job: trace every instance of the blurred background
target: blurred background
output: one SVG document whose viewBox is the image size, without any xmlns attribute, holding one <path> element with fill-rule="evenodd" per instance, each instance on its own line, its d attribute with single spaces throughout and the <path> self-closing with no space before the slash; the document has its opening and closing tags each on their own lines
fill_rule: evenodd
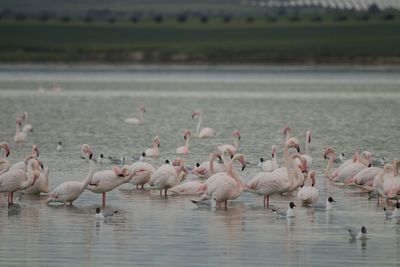
<svg viewBox="0 0 400 267">
<path fill-rule="evenodd" d="M 59 0 L 1 0 L 0 5 L 0 61 L 5 62 L 67 62 L 132 63 L 224 63 L 254 63 L 259 64 L 282 63 L 337 63 L 396 64 L 400 63 L 400 1 L 396 0 L 196 0 Z"/>
</svg>

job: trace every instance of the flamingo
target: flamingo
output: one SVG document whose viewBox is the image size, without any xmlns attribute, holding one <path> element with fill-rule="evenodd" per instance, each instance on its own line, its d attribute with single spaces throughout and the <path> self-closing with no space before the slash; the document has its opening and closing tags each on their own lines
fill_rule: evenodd
<svg viewBox="0 0 400 267">
<path fill-rule="evenodd" d="M 251 192 L 263 195 L 264 197 L 264 207 L 269 207 L 269 196 L 275 194 L 280 194 L 293 190 L 294 186 L 304 181 L 304 177 L 302 171 L 305 167 L 304 165 L 300 168 L 293 160 L 289 153 L 289 148 L 292 147 L 296 148 L 298 152 L 300 149 L 299 143 L 297 139 L 291 136 L 286 142 L 284 148 L 284 157 L 285 167 L 279 168 L 272 172 L 261 172 L 257 174 L 249 181 L 246 184 L 247 189 Z"/>
<path fill-rule="evenodd" d="M 271 155 L 272 159 L 272 160 L 263 161 L 265 160 L 262 157 L 260 160 L 260 166 L 262 171 L 265 172 L 271 172 L 279 168 L 276 158 L 276 149 L 275 145 L 272 145 Z"/>
<path fill-rule="evenodd" d="M 130 182 L 138 188 L 139 185 L 143 188 L 144 184 L 148 183 L 152 174 L 155 172 L 155 168 L 150 164 L 145 162 L 136 162 L 128 166 L 128 170 L 132 175 Z"/>
<path fill-rule="evenodd" d="M 153 190 L 160 190 L 160 196 L 162 193 L 163 188 L 164 190 L 164 195 L 167 196 L 168 189 L 173 187 L 181 183 L 185 179 L 187 175 L 187 171 L 184 165 L 183 160 L 178 158 L 173 165 L 166 163 L 162 165 L 151 175 L 150 179 L 149 184 Z M 182 172 L 185 174 L 181 175 L 181 173 Z"/>
<path fill-rule="evenodd" d="M 375 167 L 369 167 L 364 169 L 359 172 L 352 178 L 346 181 L 346 184 L 349 185 L 353 184 L 362 186 L 367 189 L 372 188 L 374 178 L 379 174 L 382 169 L 383 168 Z"/>
<path fill-rule="evenodd" d="M 27 133 L 22 130 L 22 122 L 20 118 L 17 118 L 16 121 L 16 133 L 14 137 L 14 141 L 17 143 L 27 142 Z"/>
<path fill-rule="evenodd" d="M 29 132 L 33 132 L 33 126 L 31 124 L 27 124 L 28 118 L 28 112 L 24 111 L 22 116 L 20 116 L 20 117 L 22 124 L 25 124 L 22 130 L 27 133 Z"/>
<path fill-rule="evenodd" d="M 144 115 L 145 111 L 146 111 L 144 106 L 142 105 L 140 105 L 139 108 L 139 118 L 133 117 L 134 118 L 129 118 L 125 119 L 125 122 L 129 124 L 142 124 L 144 121 Z"/>
<path fill-rule="evenodd" d="M 73 202 L 77 199 L 86 188 L 86 187 L 90 182 L 95 172 L 95 164 L 92 159 L 92 153 L 89 157 L 89 162 L 90 168 L 88 173 L 86 177 L 83 181 L 67 181 L 62 183 L 55 188 L 50 194 L 46 201 L 48 203 L 57 202 L 61 202 L 65 205 L 68 201 L 72 207 Z"/>
<path fill-rule="evenodd" d="M 10 148 L 7 142 L 1 142 L 0 145 L 0 150 L 2 150 L 4 155 L 0 160 L 0 175 L 6 172 L 10 169 L 11 165 L 11 164 L 7 159 L 7 158 L 10 154 Z"/>
<path fill-rule="evenodd" d="M 83 144 L 81 147 L 81 154 L 82 154 L 81 158 L 86 159 L 88 160 L 90 155 L 93 155 L 92 150 L 88 144 Z"/>
<path fill-rule="evenodd" d="M 210 182 L 208 183 L 204 183 L 201 189 L 204 193 L 199 200 L 192 200 L 193 203 L 198 203 L 205 200 L 209 199 L 213 199 L 218 203 L 224 202 L 226 211 L 227 207 L 228 200 L 233 200 L 240 196 L 240 195 L 243 190 L 243 186 L 242 182 L 237 174 L 237 172 L 233 170 L 233 164 L 235 161 L 239 161 L 242 167 L 242 172 L 246 166 L 246 160 L 242 154 L 237 153 L 233 157 L 226 165 L 227 169 L 226 172 L 217 173 L 209 178 Z"/>
<path fill-rule="evenodd" d="M 204 162 L 192 170 L 192 172 L 200 178 L 202 179 L 206 179 L 213 175 L 215 173 L 221 172 L 225 171 L 225 166 L 224 164 L 216 163 L 215 165 L 215 161 L 218 157 L 218 159 L 222 160 L 221 155 L 219 152 L 214 152 L 210 154 L 210 156 L 209 161 Z"/>
<path fill-rule="evenodd" d="M 207 127 L 202 128 L 200 132 L 200 126 L 202 121 L 202 117 L 200 111 L 195 111 L 193 112 L 192 113 L 192 119 L 194 119 L 197 115 L 199 118 L 198 123 L 196 129 L 196 136 L 198 136 L 200 138 L 212 138 L 216 136 L 216 132 L 211 128 Z"/>
<path fill-rule="evenodd" d="M 106 192 L 110 191 L 124 183 L 127 183 L 132 178 L 132 174 L 129 171 L 127 167 L 120 168 L 115 166 L 110 170 L 104 170 L 96 172 L 91 179 L 91 181 L 86 185 L 86 189 L 87 189 L 95 193 L 102 193 L 102 207 L 104 208 L 106 204 Z"/>
<path fill-rule="evenodd" d="M 49 191 L 49 171 L 48 167 L 45 167 L 41 173 L 40 171 L 40 174 L 37 180 L 34 184 L 23 191 L 25 193 L 29 194 L 33 194 L 48 193 Z"/>
<path fill-rule="evenodd" d="M 224 153 L 229 149 L 233 154 L 236 154 L 238 149 L 239 149 L 239 142 L 241 138 L 241 135 L 239 131 L 238 130 L 234 130 L 232 133 L 232 135 L 234 139 L 234 144 L 226 144 L 219 146 L 218 145 L 218 150 Z"/>
<path fill-rule="evenodd" d="M 176 153 L 178 154 L 182 154 L 187 155 L 189 152 L 189 143 L 191 135 L 191 131 L 187 129 L 184 130 L 184 135 L 185 145 L 177 148 Z"/>
<path fill-rule="evenodd" d="M 203 184 L 201 181 L 193 180 L 194 181 L 190 181 L 179 184 L 169 189 L 170 193 L 171 191 L 173 195 L 197 195 L 202 193 L 198 191 Z"/>
<path fill-rule="evenodd" d="M 393 177 L 394 172 L 394 168 L 392 164 L 385 164 L 384 166 L 378 175 L 374 178 L 373 183 L 373 189 L 377 194 L 377 202 L 379 206 L 379 196 L 386 197 L 386 193 L 384 192 L 383 187 L 384 181 Z"/>
<path fill-rule="evenodd" d="M 10 168 L 10 170 L 19 169 L 25 171 L 27 170 L 26 167 L 27 167 L 26 162 L 26 158 L 25 160 L 14 163 Z M 38 146 L 34 144 L 33 146 L 32 144 L 31 154 L 30 156 L 37 159 L 39 156 L 39 151 Z M 42 165 L 41 161 L 39 161 L 39 164 Z"/>
<path fill-rule="evenodd" d="M 306 132 L 306 137 L 305 154 L 302 154 L 302 156 L 306 159 L 307 163 L 307 169 L 310 169 L 312 165 L 312 161 L 311 150 L 310 145 L 311 147 L 311 132 L 312 131 L 308 130 Z"/>
<path fill-rule="evenodd" d="M 336 177 L 334 177 L 333 181 L 338 182 L 342 182 L 346 184 L 348 184 L 351 179 L 358 173 L 362 170 L 370 166 L 371 164 L 371 156 L 370 152 L 365 151 L 359 156 L 357 152 L 357 157 L 356 162 L 351 163 L 346 166 L 339 172 L 338 173 Z"/>
<path fill-rule="evenodd" d="M 400 191 L 400 177 L 398 171 L 398 161 L 399 160 L 395 159 L 392 164 L 393 168 L 393 175 L 386 178 L 383 182 L 383 191 L 386 196 L 387 200 L 391 198 L 396 198 Z"/>
<path fill-rule="evenodd" d="M 33 158 L 27 158 L 25 161 L 27 172 L 20 169 L 9 170 L 9 171 L 1 175 L 0 176 L 0 192 L 8 192 L 8 201 L 9 205 L 13 205 L 13 193 L 19 190 L 23 190 L 33 185 L 38 178 L 40 174 L 40 168 L 39 164 L 37 160 Z"/>
<path fill-rule="evenodd" d="M 306 183 L 303 187 L 301 187 L 297 193 L 297 198 L 301 200 L 303 204 L 311 204 L 317 201 L 319 193 L 317 188 L 315 188 L 315 175 L 316 177 L 315 171 L 312 170 L 308 172 Z"/>
<path fill-rule="evenodd" d="M 153 147 L 151 148 L 149 148 L 144 151 L 145 156 L 148 156 L 155 157 L 159 156 L 160 139 L 158 136 L 155 136 L 153 140 Z"/>
</svg>

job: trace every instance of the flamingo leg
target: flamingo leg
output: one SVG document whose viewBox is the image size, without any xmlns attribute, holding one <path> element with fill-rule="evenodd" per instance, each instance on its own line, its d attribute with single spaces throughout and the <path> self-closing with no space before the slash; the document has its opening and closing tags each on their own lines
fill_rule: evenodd
<svg viewBox="0 0 400 267">
<path fill-rule="evenodd" d="M 13 204 L 13 192 L 11 192 L 10 204 Z"/>
<path fill-rule="evenodd" d="M 266 205 L 266 195 L 264 195 L 263 204 L 265 209 Z"/>
<path fill-rule="evenodd" d="M 106 192 L 103 192 L 102 195 L 102 207 L 105 208 L 106 200 Z"/>
<path fill-rule="evenodd" d="M 378 207 L 379 205 L 379 194 L 378 192 L 377 201 Z"/>
<path fill-rule="evenodd" d="M 160 196 L 162 196 L 162 188 L 160 191 Z"/>
<path fill-rule="evenodd" d="M 167 188 L 166 187 L 164 194 L 166 198 L 167 196 Z"/>
<path fill-rule="evenodd" d="M 138 185 L 136 185 L 136 189 L 138 189 Z"/>
<path fill-rule="evenodd" d="M 227 201 L 225 201 L 225 210 L 227 210 Z"/>
<path fill-rule="evenodd" d="M 267 195 L 267 207 L 269 207 L 269 195 Z"/>
<path fill-rule="evenodd" d="M 144 189 L 144 185 L 141 185 L 141 188 Z"/>
</svg>

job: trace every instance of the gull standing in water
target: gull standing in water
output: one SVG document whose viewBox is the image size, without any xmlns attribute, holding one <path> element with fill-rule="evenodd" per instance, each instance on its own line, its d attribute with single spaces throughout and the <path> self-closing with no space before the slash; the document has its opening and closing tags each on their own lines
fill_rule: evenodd
<svg viewBox="0 0 400 267">
<path fill-rule="evenodd" d="M 96 208 L 96 220 L 105 220 L 110 219 L 116 214 L 119 212 L 118 210 L 114 211 L 107 212 L 103 212 L 99 209 L 101 208 Z"/>
<path fill-rule="evenodd" d="M 278 218 L 293 218 L 295 217 L 294 208 L 296 206 L 294 202 L 290 202 L 289 205 L 288 209 L 285 211 L 280 211 L 273 209 L 272 210 L 273 212 L 277 214 Z"/>
<path fill-rule="evenodd" d="M 359 231 L 354 228 L 348 228 L 349 236 L 350 234 L 350 239 L 355 239 L 364 240 L 368 239 L 367 234 L 367 230 L 365 226 L 362 226 L 360 231 Z"/>
<path fill-rule="evenodd" d="M 331 197 L 328 197 L 325 203 L 317 203 L 312 205 L 312 207 L 316 210 L 321 210 L 328 211 L 333 209 L 333 203 L 337 202 Z"/>
<path fill-rule="evenodd" d="M 61 152 L 63 150 L 62 143 L 63 142 L 59 141 L 56 149 L 57 152 Z"/>
<path fill-rule="evenodd" d="M 384 206 L 385 215 L 387 219 L 396 218 L 400 218 L 400 203 L 398 202 L 397 202 L 394 210 L 392 211 L 387 210 Z"/>
</svg>

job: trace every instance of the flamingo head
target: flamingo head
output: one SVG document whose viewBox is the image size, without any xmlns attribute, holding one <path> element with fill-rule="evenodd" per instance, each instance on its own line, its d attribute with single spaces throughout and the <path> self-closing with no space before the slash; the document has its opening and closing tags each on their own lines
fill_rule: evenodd
<svg viewBox="0 0 400 267">
<path fill-rule="evenodd" d="M 189 137 L 191 136 L 191 131 L 189 129 L 185 129 L 184 132 L 184 140 L 185 140 Z"/>
<path fill-rule="evenodd" d="M 145 105 L 140 105 L 139 107 L 139 111 L 142 112 L 146 112 L 146 110 L 144 106 Z"/>
<path fill-rule="evenodd" d="M 153 142 L 156 146 L 157 144 L 157 147 L 160 147 L 160 139 L 157 135 L 155 138 L 154 136 Z"/>
<path fill-rule="evenodd" d="M 193 111 L 192 114 L 192 118 L 193 120 L 196 116 L 200 116 L 200 112 L 198 111 Z"/>
<path fill-rule="evenodd" d="M 309 130 L 307 130 L 306 134 L 306 138 L 308 143 L 311 143 L 311 131 Z"/>
<path fill-rule="evenodd" d="M 311 180 L 311 186 L 314 186 L 316 181 L 316 174 L 314 170 L 312 170 L 308 172 L 308 176 L 307 178 Z"/>
<path fill-rule="evenodd" d="M 272 147 L 271 155 L 273 159 L 274 157 L 275 159 L 276 152 L 276 148 L 274 144 Z"/>
<path fill-rule="evenodd" d="M 335 153 L 333 148 L 332 147 L 328 147 L 325 151 L 324 154 L 324 158 L 326 159 L 328 158 L 330 154 L 334 154 Z"/>
<path fill-rule="evenodd" d="M 372 153 L 368 151 L 363 151 L 361 154 L 361 158 L 364 163 L 366 163 L 367 167 L 371 167 L 372 165 Z"/>
<path fill-rule="evenodd" d="M 87 144 L 83 144 L 81 148 L 81 152 L 84 157 L 90 159 L 92 158 L 93 154 L 91 149 L 89 145 Z"/>
<path fill-rule="evenodd" d="M 242 169 L 242 172 L 245 168 L 247 163 L 243 155 L 239 153 L 238 153 L 233 157 L 232 161 L 237 160 L 239 161 L 242 167 L 241 171 Z"/>
<path fill-rule="evenodd" d="M 224 154 L 228 156 L 232 159 L 235 154 L 235 152 L 228 148 L 224 151 Z"/>
<path fill-rule="evenodd" d="M 112 169 L 115 175 L 119 177 L 127 177 L 132 175 L 129 171 L 127 167 L 125 165 L 123 168 L 117 167 L 119 166 L 114 166 Z"/>
<path fill-rule="evenodd" d="M 16 125 L 20 127 L 22 127 L 22 121 L 21 117 L 17 117 L 16 120 Z"/>
<path fill-rule="evenodd" d="M 212 152 L 210 156 L 211 160 L 214 160 L 218 158 L 220 160 L 222 160 L 221 155 L 219 152 Z"/>
<path fill-rule="evenodd" d="M 39 151 L 38 146 L 34 144 L 32 147 L 32 155 L 36 157 L 39 157 Z"/>
<path fill-rule="evenodd" d="M 235 130 L 232 132 L 232 136 L 238 139 L 239 141 L 241 139 L 241 135 L 239 131 L 240 130 Z"/>
<path fill-rule="evenodd" d="M 296 158 L 300 161 L 298 163 L 298 167 L 303 173 L 307 173 L 308 172 L 307 165 L 307 161 L 304 157 L 297 153 L 290 156 L 294 159 Z"/>
<path fill-rule="evenodd" d="M 287 125 L 285 125 L 282 131 L 284 135 L 286 135 L 291 132 L 291 128 Z"/>
<path fill-rule="evenodd" d="M 1 142 L 0 145 L 0 149 L 1 147 L 4 151 L 5 157 L 8 157 L 10 154 L 10 148 L 7 142 Z"/>
<path fill-rule="evenodd" d="M 130 172 L 128 168 L 128 166 L 124 166 L 121 170 L 121 172 L 122 176 L 120 175 L 118 176 L 122 177 L 132 177 L 133 175 L 134 174 Z"/>
<path fill-rule="evenodd" d="M 292 137 L 288 139 L 286 143 L 287 148 L 288 147 L 291 147 L 296 148 L 297 152 L 300 153 L 300 147 L 298 139 L 294 137 Z"/>
<path fill-rule="evenodd" d="M 25 161 L 27 165 L 27 169 L 32 171 L 33 173 L 33 181 L 31 185 L 33 185 L 35 182 L 39 177 L 41 173 L 41 171 L 40 173 L 41 167 L 39 162 L 35 157 L 31 156 L 28 156 L 25 160 Z"/>
</svg>

